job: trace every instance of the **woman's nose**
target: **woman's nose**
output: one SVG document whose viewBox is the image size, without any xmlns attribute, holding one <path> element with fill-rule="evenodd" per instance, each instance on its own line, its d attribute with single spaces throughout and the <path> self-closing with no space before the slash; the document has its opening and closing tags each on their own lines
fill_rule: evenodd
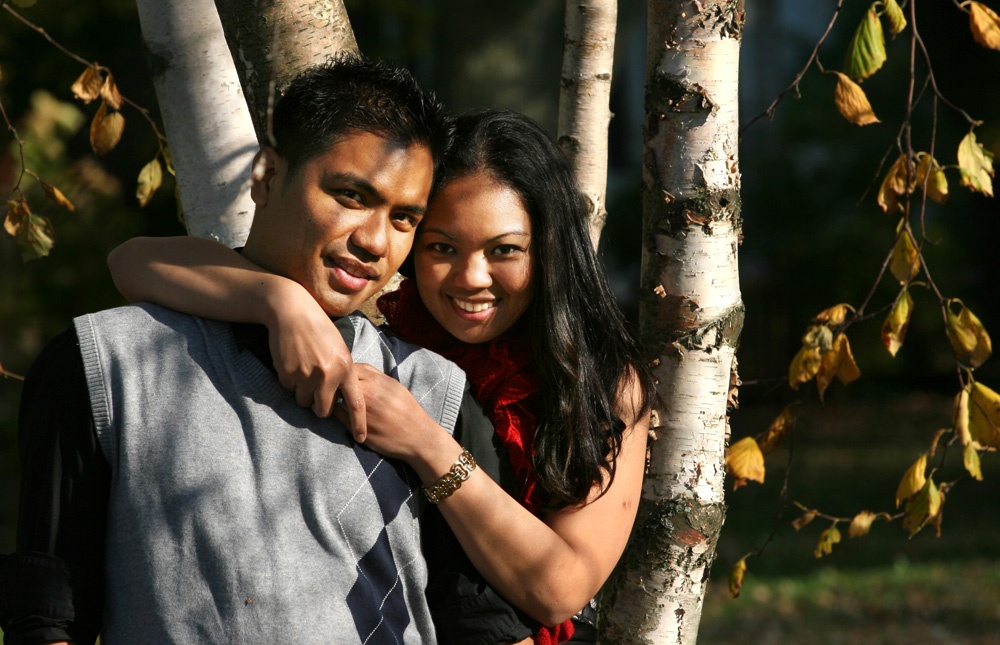
<svg viewBox="0 0 1000 645">
<path fill-rule="evenodd" d="M 468 289 L 483 289 L 492 286 L 492 279 L 489 264 L 484 256 L 474 256 L 465 259 L 457 269 L 454 279 L 458 286 Z"/>
</svg>

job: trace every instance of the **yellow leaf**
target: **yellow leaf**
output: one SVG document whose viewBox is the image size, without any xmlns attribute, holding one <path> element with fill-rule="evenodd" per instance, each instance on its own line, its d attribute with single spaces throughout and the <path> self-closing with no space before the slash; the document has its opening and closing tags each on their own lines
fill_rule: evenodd
<svg viewBox="0 0 1000 645">
<path fill-rule="evenodd" d="M 905 516 L 903 522 L 903 529 L 909 531 L 910 537 L 917 533 L 927 522 L 934 519 L 938 514 L 941 508 L 941 495 L 933 480 L 929 477 L 923 486 L 908 503 L 905 510 Z"/>
<path fill-rule="evenodd" d="M 95 65 L 86 68 L 73 84 L 71 89 L 75 97 L 87 103 L 99 97 L 103 84 L 103 80 Z"/>
<path fill-rule="evenodd" d="M 102 85 L 100 92 L 100 96 L 108 106 L 114 110 L 120 110 L 122 99 L 112 74 L 108 71 Z"/>
<path fill-rule="evenodd" d="M 969 403 L 969 429 L 971 440 L 982 446 L 1000 447 L 1000 395 L 991 389 L 977 382 L 971 387 Z"/>
<path fill-rule="evenodd" d="M 953 407 L 953 421 L 955 434 L 960 438 L 962 445 L 968 446 L 972 440 L 970 432 L 970 424 L 969 396 L 971 384 L 956 395 Z"/>
<path fill-rule="evenodd" d="M 831 349 L 822 355 L 821 364 L 816 376 L 818 389 L 821 401 L 826 389 L 836 376 L 846 385 L 860 377 L 860 371 L 853 357 L 848 339 L 845 334 L 841 333 L 837 337 Z"/>
<path fill-rule="evenodd" d="M 896 496 L 896 506 L 898 507 L 902 501 L 911 497 L 921 490 L 925 485 L 926 481 L 925 474 L 927 458 L 927 454 L 922 454 L 914 464 L 905 473 L 897 489 Z"/>
<path fill-rule="evenodd" d="M 797 532 L 813 521 L 817 514 L 817 510 L 812 509 L 808 510 L 801 516 L 792 522 L 794 528 Z"/>
<path fill-rule="evenodd" d="M 917 156 L 919 160 L 916 171 L 915 185 L 923 190 L 926 182 L 926 193 L 929 198 L 939 204 L 943 204 L 947 201 L 949 196 L 947 179 L 945 174 L 936 161 L 928 154 L 921 152 Z"/>
<path fill-rule="evenodd" d="M 108 110 L 106 102 L 102 102 L 91 124 L 90 137 L 92 147 L 96 154 L 103 156 L 110 152 L 120 140 L 124 126 L 124 117 L 116 110 Z"/>
<path fill-rule="evenodd" d="M 948 336 L 956 359 L 962 361 L 967 355 L 972 368 L 979 367 L 992 353 L 991 339 L 979 319 L 958 299 L 951 299 L 947 301 L 947 314 Z M 955 302 L 959 304 L 960 309 L 957 315 L 953 311 L 952 306 Z"/>
<path fill-rule="evenodd" d="M 908 283 L 918 272 L 920 268 L 920 262 L 917 249 L 912 236 L 908 230 L 902 230 L 893 249 L 890 264 L 890 270 L 894 277 L 902 284 Z"/>
<path fill-rule="evenodd" d="M 1000 17 L 994 11 L 978 2 L 972 1 L 970 5 L 970 28 L 976 41 L 985 47 L 1000 50 Z"/>
<path fill-rule="evenodd" d="M 153 194 L 160 186 L 162 182 L 162 170 L 161 165 L 158 159 L 154 158 L 143 167 L 139 174 L 136 192 L 136 196 L 141 207 L 144 207 L 149 201 Z"/>
<path fill-rule="evenodd" d="M 910 178 L 910 183 L 907 182 L 907 170 L 908 164 L 906 155 L 901 155 L 892 165 L 883 180 L 877 196 L 877 202 L 884 211 L 891 214 L 899 208 L 899 198 L 903 195 L 912 192 L 913 178 Z"/>
<path fill-rule="evenodd" d="M 906 27 L 907 23 L 904 15 L 896 0 L 884 0 L 885 14 L 888 20 L 890 27 L 889 32 L 894 35 L 898 34 Z"/>
<path fill-rule="evenodd" d="M 913 310 L 913 301 L 908 290 L 904 290 L 887 317 L 883 324 L 881 333 L 883 342 L 890 354 L 893 358 L 903 344 Z"/>
<path fill-rule="evenodd" d="M 815 376 L 819 369 L 821 362 L 821 351 L 819 347 L 809 347 L 803 346 L 794 358 L 790 366 L 789 373 L 789 384 L 792 389 L 796 389 L 800 383 L 806 382 Z"/>
<path fill-rule="evenodd" d="M 730 447 L 725 459 L 726 471 L 734 477 L 763 483 L 765 474 L 764 461 L 763 455 L 759 446 L 753 437 L 745 437 Z"/>
<path fill-rule="evenodd" d="M 963 462 L 964 466 L 971 476 L 981 482 L 983 478 L 981 472 L 979 453 L 974 444 L 971 443 L 965 446 L 963 453 Z"/>
<path fill-rule="evenodd" d="M 848 534 L 849 538 L 861 537 L 867 535 L 874 520 L 878 516 L 870 510 L 863 510 L 853 518 L 848 528 Z"/>
<path fill-rule="evenodd" d="M 844 63 L 844 73 L 855 81 L 860 82 L 872 75 L 880 68 L 886 59 L 885 42 L 882 28 L 877 11 L 877 3 L 873 3 L 857 28 L 848 47 Z"/>
<path fill-rule="evenodd" d="M 759 442 L 760 449 L 763 455 L 767 455 L 779 446 L 783 439 L 793 427 L 795 418 L 791 405 L 788 405 L 772 422 Z"/>
<path fill-rule="evenodd" d="M 838 82 L 835 91 L 835 105 L 844 118 L 856 125 L 861 126 L 880 122 L 875 115 L 869 101 L 861 87 L 844 74 L 834 71 L 838 78 Z"/>
<path fill-rule="evenodd" d="M 731 568 L 729 575 L 729 590 L 732 598 L 736 598 L 739 596 L 747 567 L 745 562 L 746 556 L 740 560 Z"/>
<path fill-rule="evenodd" d="M 65 196 L 59 189 L 43 181 L 40 181 L 41 186 L 46 195 L 55 203 L 60 206 L 71 212 L 75 212 L 75 207 Z"/>
<path fill-rule="evenodd" d="M 960 143 L 957 154 L 961 175 L 961 184 L 990 197 L 993 196 L 992 178 L 994 174 L 993 161 L 993 153 L 986 149 L 976 141 L 975 133 L 969 132 Z"/>
<path fill-rule="evenodd" d="M 855 310 L 850 304 L 842 303 L 837 305 L 827 308 L 814 317 L 813 322 L 820 324 L 825 324 L 834 327 L 841 325 L 845 320 L 848 311 L 855 312 Z"/>
<path fill-rule="evenodd" d="M 820 534 L 814 554 L 815 558 L 820 558 L 825 554 L 830 554 L 832 551 L 832 545 L 841 542 L 841 535 L 835 524 L 825 530 Z"/>
</svg>

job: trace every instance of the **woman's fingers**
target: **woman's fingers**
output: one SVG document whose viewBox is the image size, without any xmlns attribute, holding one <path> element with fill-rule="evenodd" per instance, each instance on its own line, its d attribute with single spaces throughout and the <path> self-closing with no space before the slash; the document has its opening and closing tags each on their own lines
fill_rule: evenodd
<svg viewBox="0 0 1000 645">
<path fill-rule="evenodd" d="M 343 408 L 347 412 L 348 420 L 341 419 L 349 428 L 356 441 L 362 443 L 366 440 L 367 432 L 366 405 L 356 367 L 347 373 L 340 383 L 337 409 Z"/>
</svg>

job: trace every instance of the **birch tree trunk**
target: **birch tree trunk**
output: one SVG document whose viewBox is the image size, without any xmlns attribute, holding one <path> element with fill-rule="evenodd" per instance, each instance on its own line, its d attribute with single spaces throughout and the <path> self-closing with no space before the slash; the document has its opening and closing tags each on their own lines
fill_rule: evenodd
<svg viewBox="0 0 1000 645">
<path fill-rule="evenodd" d="M 581 189 L 589 203 L 588 223 L 593 246 L 597 248 L 606 218 L 606 193 L 608 158 L 608 131 L 611 114 L 609 106 L 612 76 L 617 14 L 617 0 L 566 0 L 564 48 L 558 119 L 558 143 L 572 164 Z"/>
<path fill-rule="evenodd" d="M 202 0 L 137 0 L 141 29 L 151 63 L 154 84 L 175 169 L 180 203 L 189 234 L 216 239 L 230 246 L 242 245 L 254 213 L 249 191 L 249 169 L 257 145 L 249 115 L 214 5 Z"/>
<path fill-rule="evenodd" d="M 640 325 L 643 345 L 654 363 L 662 405 L 654 411 L 650 464 L 633 538 L 606 591 L 602 643 L 664 643 L 689 645 L 696 642 L 704 591 L 724 516 L 724 452 L 728 436 L 727 395 L 736 379 L 734 355 L 744 316 L 738 282 L 737 250 L 741 229 L 738 158 L 738 56 L 744 18 L 742 0 L 671 1 L 649 0 L 648 11 L 646 115 L 642 190 L 644 231 L 640 293 Z"/>
<path fill-rule="evenodd" d="M 342 0 L 216 0 L 216 4 L 259 140 L 263 144 L 269 142 L 267 121 L 268 103 L 276 88 L 281 89 L 308 67 L 321 63 L 342 49 L 358 52 L 358 47 Z"/>
</svg>

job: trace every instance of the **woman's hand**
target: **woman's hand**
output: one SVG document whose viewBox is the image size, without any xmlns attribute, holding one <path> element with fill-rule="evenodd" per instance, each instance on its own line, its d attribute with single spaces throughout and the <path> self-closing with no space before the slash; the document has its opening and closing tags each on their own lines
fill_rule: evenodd
<svg viewBox="0 0 1000 645">
<path fill-rule="evenodd" d="M 447 432 L 431 419 L 409 391 L 394 378 L 367 364 L 355 364 L 354 370 L 363 398 L 363 408 L 367 417 L 367 437 L 364 441 L 365 445 L 385 456 L 406 461 L 421 473 L 421 462 L 431 459 L 444 449 L 446 456 L 440 461 L 446 461 L 445 472 L 461 449 Z"/>
</svg>

